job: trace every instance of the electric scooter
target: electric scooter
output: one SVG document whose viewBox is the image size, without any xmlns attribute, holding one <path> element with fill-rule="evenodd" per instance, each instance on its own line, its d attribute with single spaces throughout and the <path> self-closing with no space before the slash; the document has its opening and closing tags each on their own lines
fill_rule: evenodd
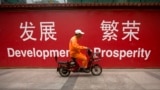
<svg viewBox="0 0 160 90">
<path fill-rule="evenodd" d="M 57 68 L 57 72 L 59 72 L 59 74 L 63 77 L 67 77 L 69 76 L 71 72 L 77 72 L 90 73 L 91 71 L 92 75 L 97 76 L 101 75 L 102 71 L 102 68 L 99 64 L 100 59 L 101 61 L 100 55 L 101 57 L 100 53 L 92 53 L 94 52 L 90 49 L 87 50 L 88 58 L 88 65 L 87 70 L 85 70 L 82 68 L 81 68 L 76 59 L 77 58 L 71 58 L 71 60 L 69 61 L 59 61 L 56 55 L 55 57 L 55 61 L 56 61 L 58 65 Z"/>
</svg>

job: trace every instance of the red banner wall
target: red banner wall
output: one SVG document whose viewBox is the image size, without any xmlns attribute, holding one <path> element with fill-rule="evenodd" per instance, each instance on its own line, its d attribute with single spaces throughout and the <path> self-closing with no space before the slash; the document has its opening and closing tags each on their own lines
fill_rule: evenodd
<svg viewBox="0 0 160 90">
<path fill-rule="evenodd" d="M 160 59 L 159 55 L 160 51 L 160 44 L 158 43 L 160 36 L 160 26 L 159 28 L 160 20 L 160 10 L 135 10 L 131 9 L 119 10 L 112 9 L 104 10 L 103 9 L 91 10 L 92 9 L 86 10 L 41 10 L 19 11 L 0 11 L 0 16 L 0 67 L 56 67 L 56 64 L 54 60 L 54 55 L 57 54 L 60 60 L 69 60 L 68 49 L 68 44 L 69 40 L 74 34 L 74 29 L 81 29 L 86 33 L 80 41 L 81 44 L 87 46 L 91 48 L 96 52 L 101 52 L 102 61 L 101 64 L 104 68 L 160 68 Z"/>
</svg>

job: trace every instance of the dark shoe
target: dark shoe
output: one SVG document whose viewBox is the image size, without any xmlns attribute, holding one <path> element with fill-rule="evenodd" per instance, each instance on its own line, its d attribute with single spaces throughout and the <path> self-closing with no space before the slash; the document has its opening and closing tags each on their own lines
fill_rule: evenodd
<svg viewBox="0 0 160 90">
<path fill-rule="evenodd" d="M 82 70 L 87 73 L 91 72 L 90 71 L 89 69 L 85 68 Z"/>
</svg>

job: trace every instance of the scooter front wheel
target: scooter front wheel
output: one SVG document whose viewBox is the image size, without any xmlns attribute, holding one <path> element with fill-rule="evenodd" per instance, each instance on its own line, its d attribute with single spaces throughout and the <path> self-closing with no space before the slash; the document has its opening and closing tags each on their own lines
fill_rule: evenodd
<svg viewBox="0 0 160 90">
<path fill-rule="evenodd" d="M 67 69 L 63 67 L 60 67 L 59 70 L 59 74 L 63 77 L 68 77 L 70 75 L 70 71 Z"/>
<path fill-rule="evenodd" d="M 91 71 L 92 75 L 97 76 L 99 76 L 102 72 L 102 67 L 98 65 L 94 65 L 91 69 Z"/>
</svg>

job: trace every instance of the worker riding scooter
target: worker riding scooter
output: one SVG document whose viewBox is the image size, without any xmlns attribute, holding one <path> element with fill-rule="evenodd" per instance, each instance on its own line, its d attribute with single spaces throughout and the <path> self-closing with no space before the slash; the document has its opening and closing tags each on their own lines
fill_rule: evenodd
<svg viewBox="0 0 160 90">
<path fill-rule="evenodd" d="M 96 54 L 98 53 L 93 53 L 92 50 L 87 47 L 79 45 L 78 43 L 78 39 L 80 39 L 84 33 L 84 31 L 83 33 L 80 29 L 76 29 L 78 30 L 75 30 L 75 35 L 70 39 L 69 46 L 69 51 L 71 59 L 69 62 L 60 62 L 58 61 L 57 62 L 57 58 L 56 59 L 57 63 L 58 62 L 58 67 L 57 70 L 60 74 L 61 76 L 66 77 L 64 76 L 69 76 L 71 71 L 74 72 L 84 72 L 89 73 L 91 71 L 93 75 L 100 75 L 102 71 L 101 65 L 100 67 L 97 62 L 98 61 L 100 60 L 99 55 L 100 57 L 100 53 Z M 80 52 L 82 50 L 87 50 L 88 56 L 89 58 L 87 59 L 86 55 L 85 55 Z M 77 61 L 77 60 L 81 60 L 82 62 L 82 67 L 80 67 Z"/>
</svg>

